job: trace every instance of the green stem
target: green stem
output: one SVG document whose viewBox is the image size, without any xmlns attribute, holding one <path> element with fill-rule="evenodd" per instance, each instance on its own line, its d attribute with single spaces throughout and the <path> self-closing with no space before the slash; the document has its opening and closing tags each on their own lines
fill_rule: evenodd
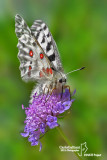
<svg viewBox="0 0 107 160">
<path fill-rule="evenodd" d="M 62 137 L 69 146 L 72 146 L 72 144 L 68 139 L 60 127 L 61 126 L 57 127 L 56 127 Z M 73 153 L 80 159 L 78 160 L 82 160 L 82 158 L 77 154 L 79 153 L 75 152 Z"/>
</svg>

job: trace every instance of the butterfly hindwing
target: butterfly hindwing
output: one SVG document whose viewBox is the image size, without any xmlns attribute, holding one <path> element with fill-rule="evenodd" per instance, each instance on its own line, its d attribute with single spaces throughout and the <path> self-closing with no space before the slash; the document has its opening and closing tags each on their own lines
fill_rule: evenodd
<svg viewBox="0 0 107 160">
<path fill-rule="evenodd" d="M 18 44 L 17 46 L 19 50 L 18 57 L 20 61 L 20 67 L 21 75 L 22 79 L 26 81 L 31 80 L 41 81 L 50 79 L 51 77 L 52 79 L 53 74 L 50 63 L 49 59 L 48 59 L 43 50 L 35 38 L 32 34 L 30 29 L 25 22 L 23 18 L 18 15 L 16 15 L 15 20 L 15 31 L 18 38 Z"/>
</svg>

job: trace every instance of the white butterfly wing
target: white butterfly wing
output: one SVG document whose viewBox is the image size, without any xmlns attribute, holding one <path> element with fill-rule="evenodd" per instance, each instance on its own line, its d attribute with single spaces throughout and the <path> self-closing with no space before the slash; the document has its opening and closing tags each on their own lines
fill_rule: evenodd
<svg viewBox="0 0 107 160">
<path fill-rule="evenodd" d="M 36 20 L 33 24 L 30 29 L 31 29 L 31 32 L 39 43 L 43 49 L 45 53 L 50 61 L 51 64 L 55 70 L 63 72 L 62 64 L 61 63 L 58 50 L 55 42 L 49 30 L 49 29 L 45 23 L 41 20 Z"/>
<path fill-rule="evenodd" d="M 23 18 L 18 15 L 16 15 L 15 18 L 15 31 L 18 38 L 18 44 L 17 46 L 19 50 L 18 57 L 21 63 L 19 69 L 20 67 L 21 75 L 22 79 L 26 81 L 33 80 L 35 80 L 39 82 L 43 82 L 44 80 L 48 80 L 52 79 L 53 75 L 53 74 L 50 63 L 49 59 L 48 59 L 43 50 L 38 43 L 34 36 L 33 37 L 31 31 L 25 22 Z"/>
</svg>

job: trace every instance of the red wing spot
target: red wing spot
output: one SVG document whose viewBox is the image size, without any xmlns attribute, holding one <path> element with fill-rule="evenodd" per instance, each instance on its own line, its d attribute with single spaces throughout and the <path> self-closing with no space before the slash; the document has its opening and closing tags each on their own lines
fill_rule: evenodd
<svg viewBox="0 0 107 160">
<path fill-rule="evenodd" d="M 40 55 L 40 59 L 43 59 L 44 58 L 44 54 L 41 53 Z"/>
<path fill-rule="evenodd" d="M 33 67 L 29 66 L 29 70 L 33 69 L 31 68 Z"/>
<path fill-rule="evenodd" d="M 45 68 L 43 66 L 42 70 L 45 74 L 46 71 Z"/>
<path fill-rule="evenodd" d="M 42 71 L 39 72 L 40 78 L 44 76 L 42 72 Z"/>
<path fill-rule="evenodd" d="M 53 74 L 51 67 L 49 70 L 50 74 Z"/>
<path fill-rule="evenodd" d="M 33 54 L 33 52 L 34 51 L 30 50 L 29 54 L 32 58 Z"/>
<path fill-rule="evenodd" d="M 47 74 L 49 74 L 49 68 L 47 68 L 46 71 Z"/>
</svg>

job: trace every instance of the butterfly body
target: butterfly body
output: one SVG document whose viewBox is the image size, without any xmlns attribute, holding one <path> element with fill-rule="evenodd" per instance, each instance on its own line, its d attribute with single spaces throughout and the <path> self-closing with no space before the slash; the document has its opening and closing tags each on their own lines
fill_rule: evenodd
<svg viewBox="0 0 107 160">
<path fill-rule="evenodd" d="M 37 84 L 33 90 L 31 95 L 31 99 L 30 102 L 32 102 L 32 98 L 34 93 L 42 94 L 45 93 L 50 93 L 55 89 L 58 93 L 62 91 L 62 86 L 65 86 L 66 80 L 66 76 L 64 73 L 60 59 L 58 50 L 55 42 L 48 28 L 44 22 L 40 20 L 36 20 L 33 25 L 29 28 L 24 20 L 21 16 L 17 15 L 15 17 L 15 31 L 18 38 L 18 44 L 17 46 L 19 50 L 18 57 L 20 61 L 20 66 L 19 68 L 21 72 L 21 76 L 24 81 L 35 81 L 38 83 Z"/>
</svg>

